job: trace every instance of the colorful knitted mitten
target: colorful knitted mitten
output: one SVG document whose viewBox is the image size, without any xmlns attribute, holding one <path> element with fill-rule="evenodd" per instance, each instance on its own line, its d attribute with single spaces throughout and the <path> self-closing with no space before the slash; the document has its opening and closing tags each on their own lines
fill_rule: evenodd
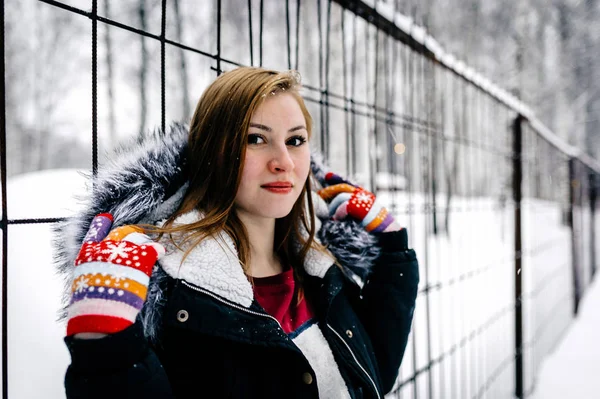
<svg viewBox="0 0 600 399">
<path fill-rule="evenodd" d="M 394 219 L 392 215 L 378 202 L 374 194 L 345 180 L 338 175 L 330 172 L 325 175 L 325 188 L 321 189 L 318 193 L 325 201 L 329 202 L 329 214 L 335 220 L 341 220 L 349 216 L 358 221 L 369 232 L 375 232 L 373 233 L 396 231 L 402 229 Z"/>
<path fill-rule="evenodd" d="M 133 324 L 146 298 L 149 280 L 156 262 L 165 252 L 164 247 L 146 236 L 141 228 L 134 226 L 124 226 L 114 229 L 107 235 L 113 223 L 112 215 L 105 213 L 98 215 L 94 218 L 75 262 L 75 268 L 71 302 L 68 309 L 67 336 L 80 333 L 94 333 L 109 334 L 118 332 Z"/>
</svg>

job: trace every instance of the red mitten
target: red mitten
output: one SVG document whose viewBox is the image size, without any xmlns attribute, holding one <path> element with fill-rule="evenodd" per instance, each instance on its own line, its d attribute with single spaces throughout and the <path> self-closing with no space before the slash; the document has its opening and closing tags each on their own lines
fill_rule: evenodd
<svg viewBox="0 0 600 399">
<path fill-rule="evenodd" d="M 119 227 L 107 234 L 111 228 L 113 219 L 110 214 L 105 213 L 98 215 L 94 218 L 75 262 L 75 268 L 71 302 L 68 309 L 67 336 L 83 333 L 111 334 L 122 330 L 133 324 L 146 299 L 149 280 L 156 262 L 165 252 L 164 247 L 146 236 L 141 228 L 132 225 Z"/>
<path fill-rule="evenodd" d="M 377 200 L 374 194 L 345 180 L 338 175 L 330 172 L 325 175 L 325 183 L 330 185 L 318 191 L 318 193 L 325 201 L 329 201 L 329 213 L 332 218 L 336 220 L 341 220 L 350 216 L 357 221 L 369 232 L 377 233 L 401 230 L 401 226 L 396 222 L 391 214 Z"/>
</svg>

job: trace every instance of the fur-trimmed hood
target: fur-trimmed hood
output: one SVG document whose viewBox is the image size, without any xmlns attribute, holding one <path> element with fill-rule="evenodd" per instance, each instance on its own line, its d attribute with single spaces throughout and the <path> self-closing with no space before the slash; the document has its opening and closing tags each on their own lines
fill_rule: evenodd
<svg viewBox="0 0 600 399">
<path fill-rule="evenodd" d="M 88 197 L 79 199 L 84 203 L 83 210 L 55 226 L 54 245 L 55 266 L 64 279 L 63 307 L 60 318 L 65 319 L 65 310 L 70 298 L 75 259 L 92 218 L 99 213 L 108 212 L 114 216 L 113 227 L 143 223 L 155 224 L 170 216 L 179 206 L 187 187 L 185 169 L 187 150 L 188 126 L 173 122 L 164 133 L 160 130 L 150 131 L 120 146 L 105 164 L 101 166 L 95 180 L 90 175 Z M 318 218 L 317 223 L 318 228 L 317 237 L 337 259 L 348 276 L 356 275 L 363 279 L 368 275 L 370 268 L 380 252 L 375 237 L 367 232 L 357 223 L 351 220 L 339 222 L 328 219 L 327 205 L 314 193 L 313 197 Z M 151 279 L 146 302 L 142 313 L 146 337 L 155 337 L 160 308 L 163 304 L 164 283 L 169 275 L 174 278 L 192 278 L 176 274 L 181 270 L 181 260 L 168 255 L 160 261 L 162 267 L 156 267 Z M 322 276 L 331 263 L 315 254 L 311 257 L 309 252 L 305 266 L 309 275 Z M 219 282 L 207 274 L 207 268 L 188 268 L 188 273 L 195 275 L 196 283 L 210 280 L 213 288 L 219 286 Z M 322 182 L 325 171 L 322 160 L 313 152 L 311 164 L 313 172 L 318 181 Z M 241 288 L 241 301 L 248 301 L 248 288 Z M 197 218 L 201 216 L 187 214 L 180 222 L 186 222 L 185 218 Z M 246 279 L 236 278 L 235 282 L 241 282 Z M 240 267 L 237 271 L 244 278 Z"/>
</svg>

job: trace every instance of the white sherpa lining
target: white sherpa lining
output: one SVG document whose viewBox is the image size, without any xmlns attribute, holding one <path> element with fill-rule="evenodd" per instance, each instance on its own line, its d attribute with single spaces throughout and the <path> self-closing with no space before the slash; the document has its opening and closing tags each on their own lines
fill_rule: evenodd
<svg viewBox="0 0 600 399">
<path fill-rule="evenodd" d="M 193 248 L 184 260 L 183 257 L 185 252 L 174 246 L 170 239 L 164 237 L 161 242 L 165 246 L 166 252 L 159 262 L 164 271 L 171 277 L 184 280 L 192 284 L 212 292 L 230 301 L 248 308 L 251 306 L 254 297 L 252 287 L 244 273 L 233 241 L 226 233 L 222 233 L 217 237 L 207 238 Z M 333 258 L 314 249 L 310 249 L 306 256 L 304 266 L 307 273 L 312 276 L 323 278 L 328 270 L 333 264 Z M 179 216 L 174 222 L 174 225 L 195 223 L 203 216 L 195 210 Z"/>
<path fill-rule="evenodd" d="M 348 389 L 343 378 L 340 373 L 332 352 L 321 330 L 317 324 L 313 324 L 292 340 L 300 349 L 313 369 L 316 375 L 317 384 L 320 398 L 335 399 L 350 399 Z"/>
</svg>

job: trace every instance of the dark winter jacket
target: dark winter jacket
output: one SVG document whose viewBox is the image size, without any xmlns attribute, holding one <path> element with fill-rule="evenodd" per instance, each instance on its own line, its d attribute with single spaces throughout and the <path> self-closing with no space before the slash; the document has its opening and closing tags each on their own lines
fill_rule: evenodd
<svg viewBox="0 0 600 399">
<path fill-rule="evenodd" d="M 123 331 L 98 340 L 64 339 L 73 357 L 64 380 L 68 398 L 331 398 L 327 390 L 346 389 L 352 398 L 381 398 L 393 387 L 404 352 L 412 320 L 418 283 L 418 266 L 414 252 L 408 248 L 406 230 L 376 235 L 366 233 L 355 221 L 333 222 L 323 213 L 318 238 L 344 267 L 340 268 L 318 251 L 309 252 L 305 264 L 304 292 L 315 310 L 316 316 L 306 335 L 311 342 L 323 341 L 321 346 L 309 343 L 307 347 L 330 348 L 322 353 L 308 353 L 305 346 L 283 332 L 276 319 L 267 314 L 253 297 L 252 288 L 237 261 L 233 243 L 228 236 L 204 241 L 181 263 L 181 252 L 169 247 L 152 276 L 145 305 L 135 324 Z M 56 246 L 60 270 L 65 274 L 65 283 L 70 286 L 73 261 L 90 222 L 97 213 L 112 212 L 116 226 L 137 223 L 158 223 L 176 209 L 186 188 L 185 177 L 186 127 L 174 124 L 166 134 L 157 132 L 135 142 L 103 168 L 94 184 L 86 211 L 62 224 L 57 232 Z M 201 215 L 194 212 L 180 217 L 181 223 L 197 220 Z M 362 277 L 364 285 L 349 277 L 353 273 Z M 316 162 L 312 167 L 315 174 L 323 173 Z M 70 292 L 65 289 L 65 301 Z"/>
</svg>

